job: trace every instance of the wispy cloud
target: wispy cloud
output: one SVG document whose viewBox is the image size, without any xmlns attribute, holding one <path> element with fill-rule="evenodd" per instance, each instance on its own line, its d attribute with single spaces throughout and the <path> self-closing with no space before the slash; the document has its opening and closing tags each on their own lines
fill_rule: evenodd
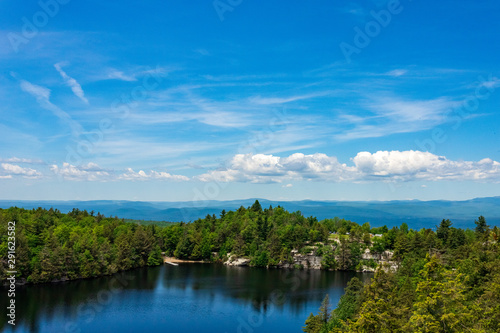
<svg viewBox="0 0 500 333">
<path fill-rule="evenodd" d="M 386 75 L 394 77 L 399 77 L 404 75 L 408 73 L 408 70 L 404 69 L 395 69 L 386 73 Z"/>
<path fill-rule="evenodd" d="M 72 119 L 70 115 L 57 106 L 50 102 L 50 89 L 37 85 L 31 83 L 25 80 L 21 79 L 19 81 L 21 89 L 36 98 L 39 105 L 43 108 L 53 113 L 57 117 L 70 127 L 72 132 L 74 136 L 78 136 L 84 131 L 82 126 L 79 123 Z M 17 76 L 14 73 L 11 74 L 15 77 Z"/>
<path fill-rule="evenodd" d="M 100 163 L 104 161 L 108 164 L 112 164 L 131 165 L 131 163 L 137 164 L 137 161 L 143 160 L 152 163 L 165 163 L 173 158 L 203 152 L 213 152 L 219 149 L 225 149 L 229 145 L 226 143 L 220 143 L 217 145 L 208 142 L 188 141 L 161 140 L 136 136 L 135 137 L 126 139 L 122 138 L 109 138 L 97 147 L 95 151 L 96 155 L 102 155 L 99 159 Z"/>
<path fill-rule="evenodd" d="M 310 99 L 330 94 L 330 92 L 317 92 L 319 93 L 314 93 L 303 95 L 299 95 L 283 97 L 262 97 L 260 96 L 252 97 L 249 99 L 251 103 L 253 103 L 261 105 L 265 105 L 282 104 L 297 101 L 303 100 Z"/>
<path fill-rule="evenodd" d="M 408 100 L 397 97 L 389 96 L 378 97 L 377 96 L 364 103 L 364 106 L 367 111 L 365 115 L 355 114 L 356 115 L 343 114 L 339 114 L 338 121 L 346 123 L 351 126 L 334 135 L 334 138 L 339 141 L 346 141 L 355 139 L 379 137 L 400 133 L 410 133 L 430 129 L 447 121 L 447 116 L 453 108 L 457 107 L 460 103 L 445 97 L 429 100 Z"/>
<path fill-rule="evenodd" d="M 68 75 L 63 71 L 62 66 L 65 64 L 61 63 L 56 63 L 54 66 L 66 83 L 71 89 L 76 96 L 80 99 L 86 104 L 88 104 L 89 103 L 80 84 L 73 78 Z"/>
<path fill-rule="evenodd" d="M 39 159 L 30 159 L 24 158 L 12 157 L 10 158 L 0 158 L 0 162 L 15 163 L 36 164 L 45 164 L 45 162 Z"/>
<path fill-rule="evenodd" d="M 111 70 L 106 74 L 105 79 L 113 80 L 114 79 L 131 82 L 136 81 L 137 81 L 137 78 L 133 75 L 129 75 L 124 73 L 124 72 L 117 70 Z"/>
<path fill-rule="evenodd" d="M 171 72 L 178 70 L 179 68 L 172 66 L 156 66 L 155 68 L 141 67 L 135 67 L 127 69 L 122 70 L 113 68 L 104 69 L 102 74 L 97 75 L 94 79 L 97 80 L 119 80 L 129 82 L 134 82 L 147 75 L 160 76 L 167 76 Z"/>
<path fill-rule="evenodd" d="M 491 75 L 489 75 L 491 76 L 487 79 L 481 82 L 480 83 L 480 87 L 484 87 L 490 90 L 495 88 L 500 87 L 500 79 Z"/>
</svg>

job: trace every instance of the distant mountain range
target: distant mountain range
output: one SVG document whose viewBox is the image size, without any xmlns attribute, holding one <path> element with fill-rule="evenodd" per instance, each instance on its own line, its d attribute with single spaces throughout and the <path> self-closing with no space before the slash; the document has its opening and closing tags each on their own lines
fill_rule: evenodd
<svg viewBox="0 0 500 333">
<path fill-rule="evenodd" d="M 299 211 L 306 216 L 314 216 L 320 219 L 338 217 L 361 223 L 368 222 L 373 226 L 379 226 L 386 225 L 390 227 L 406 222 L 411 228 L 418 229 L 423 227 L 431 228 L 440 223 L 443 218 L 450 219 L 455 227 L 475 227 L 474 220 L 481 215 L 485 216 L 489 225 L 500 225 L 500 197 L 489 197 L 460 201 L 447 201 L 443 200 L 427 201 L 410 200 L 406 201 L 289 201 L 271 201 L 263 199 L 258 199 L 262 206 L 266 208 L 271 205 L 275 207 L 279 205 L 290 211 Z M 107 216 L 117 216 L 121 218 L 162 221 L 192 221 L 213 214 L 219 215 L 222 210 L 234 210 L 241 206 L 248 207 L 252 205 L 256 199 L 246 199 L 242 200 L 194 202 L 152 202 L 130 201 L 101 200 L 91 201 L 34 201 L 0 200 L 0 208 L 6 208 L 14 206 L 30 209 L 40 207 L 48 209 L 52 207 L 58 209 L 62 212 L 67 212 L 75 208 L 83 210 L 98 212 Z"/>
</svg>

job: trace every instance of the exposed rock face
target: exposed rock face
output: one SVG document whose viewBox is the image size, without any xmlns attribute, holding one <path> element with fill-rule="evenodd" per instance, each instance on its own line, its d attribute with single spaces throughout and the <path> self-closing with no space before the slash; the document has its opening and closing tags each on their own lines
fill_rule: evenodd
<svg viewBox="0 0 500 333">
<path fill-rule="evenodd" d="M 315 247 L 312 251 L 306 254 L 301 254 L 295 249 L 291 251 L 293 261 L 291 262 L 286 261 L 279 264 L 275 267 L 282 268 L 292 268 L 315 269 L 321 269 L 322 256 L 315 255 Z M 397 266 L 395 262 L 392 262 L 393 252 L 389 251 L 385 251 L 381 253 L 371 253 L 368 248 L 360 257 L 365 260 L 374 260 L 383 270 L 396 270 Z M 228 256 L 228 260 L 223 264 L 231 266 L 248 266 L 251 260 L 246 258 L 239 258 L 229 253 Z M 375 268 L 369 266 L 363 265 L 360 270 L 362 272 L 374 272 Z"/>
<path fill-rule="evenodd" d="M 392 261 L 393 252 L 387 250 L 381 253 L 371 253 L 369 249 L 366 249 L 362 255 L 362 259 L 369 260 L 373 260 L 383 269 L 387 271 L 388 270 L 396 271 L 398 266 L 397 266 L 396 262 Z M 374 268 L 363 265 L 361 271 L 366 272 L 374 272 L 375 270 Z"/>
<path fill-rule="evenodd" d="M 293 263 L 286 262 L 282 263 L 280 263 L 279 267 L 286 268 L 295 268 L 298 266 L 305 269 L 321 269 L 321 261 L 322 257 L 311 254 L 303 255 L 296 252 L 294 253 L 293 254 Z"/>
<path fill-rule="evenodd" d="M 393 253 L 394 252 L 389 251 L 385 251 L 381 253 L 371 253 L 369 249 L 366 249 L 364 253 L 362 255 L 362 259 L 364 259 L 368 260 L 372 259 L 376 261 L 388 261 L 392 259 Z"/>
<path fill-rule="evenodd" d="M 237 258 L 236 256 L 232 255 L 229 252 L 228 257 L 228 259 L 225 263 L 224 261 L 224 265 L 235 266 L 248 266 L 250 262 L 250 259 L 244 258 Z"/>
</svg>

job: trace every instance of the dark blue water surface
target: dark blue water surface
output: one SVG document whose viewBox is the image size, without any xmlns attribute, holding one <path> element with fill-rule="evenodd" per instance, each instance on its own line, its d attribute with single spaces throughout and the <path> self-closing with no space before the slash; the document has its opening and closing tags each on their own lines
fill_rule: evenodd
<svg viewBox="0 0 500 333">
<path fill-rule="evenodd" d="M 329 272 L 313 270 L 290 270 L 231 267 L 215 264 L 181 264 L 177 266 L 166 265 L 159 267 L 137 269 L 106 277 L 53 284 L 18 287 L 16 295 L 16 329 L 6 323 L 6 317 L 0 319 L 1 329 L 6 332 L 188 332 L 213 332 L 300 332 L 306 318 L 312 312 L 316 313 L 325 295 L 329 294 L 333 307 L 337 303 L 351 277 L 357 276 L 363 280 L 369 279 L 372 275 L 349 272 Z M 2 297 L 1 305 L 5 310 L 7 297 Z"/>
</svg>

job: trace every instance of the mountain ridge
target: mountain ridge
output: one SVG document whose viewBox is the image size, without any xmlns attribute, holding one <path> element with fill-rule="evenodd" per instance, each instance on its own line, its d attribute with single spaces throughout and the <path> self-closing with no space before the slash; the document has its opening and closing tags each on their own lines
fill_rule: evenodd
<svg viewBox="0 0 500 333">
<path fill-rule="evenodd" d="M 414 200 L 368 201 L 301 200 L 297 201 L 270 200 L 256 198 L 222 201 L 216 200 L 192 202 L 188 201 L 169 202 L 153 201 L 103 200 L 89 200 L 85 201 L 73 200 L 0 200 L 0 208 L 7 208 L 13 206 L 29 209 L 41 207 L 48 209 L 52 207 L 67 212 L 75 208 L 98 212 L 107 216 L 117 216 L 121 218 L 164 221 L 191 221 L 204 217 L 208 214 L 219 214 L 223 210 L 234 210 L 241 206 L 250 207 L 257 199 L 265 209 L 271 205 L 274 207 L 279 205 L 290 211 L 299 211 L 306 216 L 314 216 L 320 219 L 337 217 L 351 220 L 360 223 L 368 222 L 373 226 L 386 225 L 390 227 L 406 222 L 411 228 L 431 228 L 438 224 L 443 219 L 449 219 L 458 227 L 474 227 L 474 220 L 481 215 L 485 216 L 490 225 L 500 225 L 500 196 L 456 201 L 450 200 L 432 200 L 428 201 Z"/>
</svg>

